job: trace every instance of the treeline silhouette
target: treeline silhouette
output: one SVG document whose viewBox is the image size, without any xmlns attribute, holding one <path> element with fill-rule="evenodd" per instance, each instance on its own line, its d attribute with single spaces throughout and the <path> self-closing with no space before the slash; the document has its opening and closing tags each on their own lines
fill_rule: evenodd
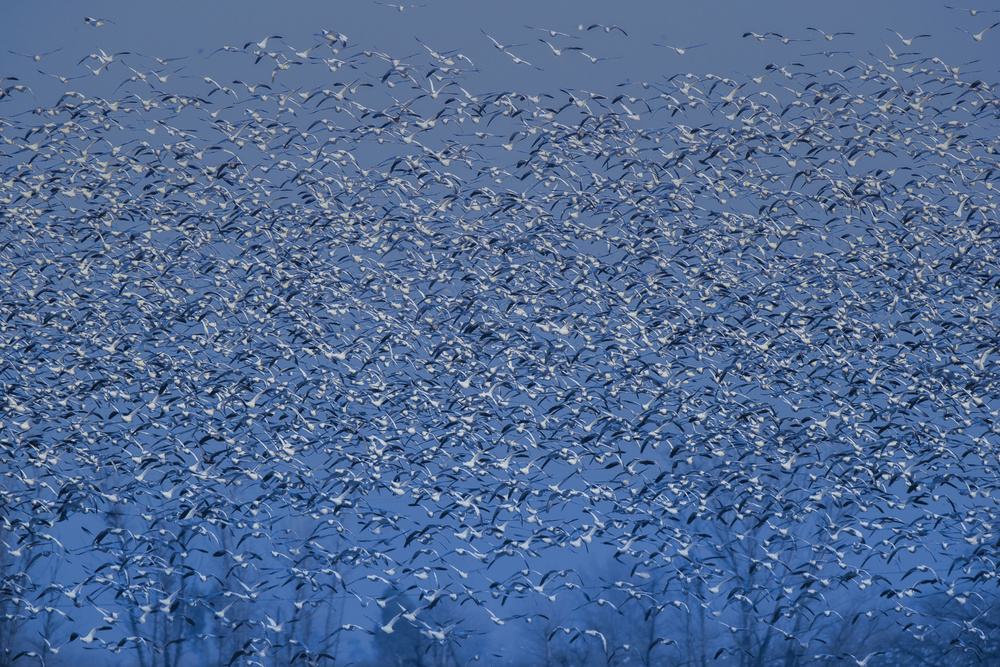
<svg viewBox="0 0 1000 667">
<path fill-rule="evenodd" d="M 237 598 L 222 611 L 186 605 L 142 611 L 124 624 L 133 634 L 114 640 L 99 637 L 100 626 L 88 637 L 62 631 L 75 612 L 47 593 L 34 603 L 10 594 L 10 585 L 0 592 L 0 665 L 73 665 L 99 654 L 94 649 L 113 650 L 116 664 L 143 667 L 174 667 L 208 665 L 356 665 L 360 667 L 454 667 L 477 664 L 517 667 L 595 667 L 599 666 L 688 667 L 715 665 L 805 667 L 842 664 L 876 667 L 924 665 L 966 667 L 1000 664 L 1000 596 L 960 600 L 945 591 L 907 600 L 907 605 L 872 594 L 869 598 L 828 596 L 812 619 L 800 612 L 790 624 L 786 607 L 750 603 L 736 583 L 724 596 L 733 603 L 719 611 L 704 602 L 707 592 L 696 587 L 675 596 L 656 575 L 649 577 L 643 596 L 610 590 L 606 583 L 620 573 L 613 562 L 606 564 L 601 576 L 587 575 L 578 593 L 597 604 L 574 608 L 568 595 L 541 606 L 531 599 L 512 600 L 508 604 L 525 608 L 513 621 L 485 620 L 453 595 L 419 603 L 407 592 L 387 587 L 367 615 L 351 618 L 336 601 L 321 610 L 302 604 L 303 613 L 291 619 L 250 620 L 239 615 L 250 607 Z M 265 625 L 267 643 L 254 638 L 257 624 Z"/>
</svg>

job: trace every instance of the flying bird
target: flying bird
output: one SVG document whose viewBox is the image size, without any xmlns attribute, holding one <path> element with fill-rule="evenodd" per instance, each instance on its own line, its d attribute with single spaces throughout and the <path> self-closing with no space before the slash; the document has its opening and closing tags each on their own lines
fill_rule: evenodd
<svg viewBox="0 0 1000 667">
<path fill-rule="evenodd" d="M 828 34 L 820 29 L 813 27 L 807 27 L 807 29 L 819 33 L 825 40 L 829 41 L 833 41 L 837 36 L 848 35 L 853 35 L 856 33 L 850 32 L 837 32 Z"/>
<path fill-rule="evenodd" d="M 960 8 L 948 5 L 944 5 L 946 8 L 958 11 L 969 12 L 971 16 L 975 16 L 980 13 L 996 13 L 1000 10 L 989 9 L 985 10 L 984 9 L 968 8 Z"/>
<path fill-rule="evenodd" d="M 398 11 L 398 12 L 402 12 L 408 9 L 414 9 L 423 8 L 427 6 L 426 4 L 416 5 L 403 5 L 376 1 L 375 4 L 389 7 Z"/>
<path fill-rule="evenodd" d="M 35 62 L 39 62 L 45 57 L 53 54 L 63 50 L 64 47 L 60 47 L 43 53 L 29 54 L 20 53 L 15 51 L 8 50 L 9 53 L 23 57 L 31 59 Z"/>
<path fill-rule="evenodd" d="M 550 38 L 561 37 L 567 37 L 575 39 L 579 39 L 579 37 L 577 36 L 555 30 L 544 28 L 529 26 L 526 25 L 525 27 L 532 30 L 536 30 L 547 33 Z"/>
<path fill-rule="evenodd" d="M 561 56 L 565 51 L 570 50 L 582 50 L 582 48 L 577 46 L 565 46 L 558 49 L 550 43 L 543 39 L 538 40 L 544 43 L 548 46 L 555 56 Z"/>
<path fill-rule="evenodd" d="M 965 30 L 961 28 L 956 28 L 972 36 L 973 40 L 977 42 L 983 41 L 984 37 L 987 32 L 1000 25 L 1000 22 L 997 22 L 985 28 L 978 33 L 973 33 L 970 31 Z"/>
<path fill-rule="evenodd" d="M 685 47 L 681 48 L 673 46 L 662 44 L 654 43 L 655 46 L 657 46 L 675 51 L 679 55 L 685 55 L 688 50 L 700 47 L 705 45 L 708 43 L 703 43 Z"/>
<path fill-rule="evenodd" d="M 910 47 L 915 40 L 922 38 L 928 38 L 932 36 L 928 34 L 918 34 L 912 37 L 908 38 L 904 38 L 903 35 L 890 28 L 886 29 L 892 32 L 897 35 L 901 41 L 905 46 Z"/>
<path fill-rule="evenodd" d="M 595 22 L 586 28 L 587 31 L 599 29 L 608 34 L 609 34 L 613 31 L 618 31 L 624 36 L 628 36 L 627 32 L 618 25 L 614 25 L 606 26 Z M 578 26 L 579 31 L 585 30 L 582 24 Z"/>
</svg>

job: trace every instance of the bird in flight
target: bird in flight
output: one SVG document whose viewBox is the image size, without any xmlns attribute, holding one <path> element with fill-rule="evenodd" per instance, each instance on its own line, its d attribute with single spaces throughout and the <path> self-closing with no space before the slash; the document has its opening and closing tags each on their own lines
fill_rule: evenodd
<svg viewBox="0 0 1000 667">
<path fill-rule="evenodd" d="M 1000 10 L 986 10 L 971 8 L 959 8 L 954 6 L 944 5 L 945 8 L 954 10 L 958 11 L 969 12 L 971 16 L 975 16 L 980 13 L 994 13 Z"/>
<path fill-rule="evenodd" d="M 515 47 L 525 46 L 525 44 L 515 44 L 505 45 L 500 43 L 494 38 L 483 30 L 481 28 L 481 32 L 488 37 L 495 47 L 499 50 L 505 52 L 510 48 Z"/>
<path fill-rule="evenodd" d="M 771 31 L 761 34 L 749 31 L 742 34 L 742 38 L 752 37 L 762 42 L 772 38 L 782 42 L 785 45 L 798 41 L 810 41 L 785 37 L 778 33 Z"/>
<path fill-rule="evenodd" d="M 558 49 L 546 40 L 539 38 L 539 40 L 547 45 L 552 50 L 553 54 L 557 56 L 561 56 L 565 50 L 582 50 L 582 48 L 577 46 L 569 46 L 563 47 Z"/>
<path fill-rule="evenodd" d="M 547 33 L 552 39 L 558 36 L 563 37 L 568 37 L 576 39 L 580 37 L 555 30 L 544 28 L 536 27 L 525 25 L 526 28 L 534 30 L 538 30 Z"/>
<path fill-rule="evenodd" d="M 375 2 L 375 4 L 384 6 L 389 7 L 395 9 L 399 12 L 402 12 L 407 9 L 413 9 L 426 7 L 426 4 L 416 5 L 400 5 L 391 3 L 381 2 Z"/>
<path fill-rule="evenodd" d="M 605 56 L 603 57 L 593 56 L 581 50 L 580 49 L 579 53 L 590 60 L 594 64 L 603 61 L 615 59 L 619 58 L 621 56 Z"/>
<path fill-rule="evenodd" d="M 696 48 L 706 45 L 708 43 L 703 43 L 681 48 L 682 47 L 678 47 L 662 44 L 654 43 L 654 45 L 664 48 L 670 49 L 674 51 L 679 55 L 685 55 L 687 51 Z"/>
<path fill-rule="evenodd" d="M 973 33 L 970 31 L 965 30 L 961 28 L 956 28 L 972 36 L 973 39 L 977 42 L 981 42 L 987 32 L 996 27 L 1000 24 L 1000 22 L 996 22 L 980 31 L 979 33 Z"/>
<path fill-rule="evenodd" d="M 28 58 L 36 62 L 42 61 L 42 58 L 55 53 L 61 51 L 63 47 L 58 48 L 47 52 L 42 53 L 32 54 L 28 54 L 17 52 L 12 50 L 8 50 L 9 53 L 20 56 Z"/>
<path fill-rule="evenodd" d="M 807 29 L 812 31 L 817 32 L 821 35 L 828 41 L 833 41 L 835 37 L 843 35 L 853 35 L 856 33 L 850 32 L 837 32 L 828 34 L 821 30 L 817 28 L 813 27 L 808 27 Z"/>
<path fill-rule="evenodd" d="M 585 29 L 588 31 L 595 29 L 602 29 L 606 33 L 610 34 L 614 30 L 621 32 L 624 36 L 628 36 L 627 32 L 619 26 L 617 25 L 606 26 L 598 23 L 594 23 Z M 582 23 L 578 27 L 579 31 L 584 29 Z"/>
<path fill-rule="evenodd" d="M 919 34 L 909 38 L 904 38 L 903 35 L 894 30 L 888 28 L 886 29 L 890 31 L 897 35 L 900 39 L 903 44 L 909 48 L 916 39 L 929 37 L 932 35 L 926 34 Z"/>
<path fill-rule="evenodd" d="M 254 44 L 261 49 L 266 49 L 268 44 L 269 40 L 277 40 L 282 39 L 280 35 L 268 35 L 258 42 L 251 41 L 244 44 L 243 48 L 246 49 Z"/>
</svg>

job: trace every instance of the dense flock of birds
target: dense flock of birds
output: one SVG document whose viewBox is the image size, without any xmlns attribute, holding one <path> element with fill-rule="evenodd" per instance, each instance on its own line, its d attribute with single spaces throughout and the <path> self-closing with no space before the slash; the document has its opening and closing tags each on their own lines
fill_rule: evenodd
<svg viewBox="0 0 1000 667">
<path fill-rule="evenodd" d="M 172 60 L 133 52 L 86 53 L 69 75 L 46 67 L 53 54 L 8 53 L 0 100 L 0 407 L 0 554 L 4 626 L 31 636 L 10 659 L 44 665 L 66 646 L 159 658 L 211 637 L 220 647 L 219 664 L 319 663 L 332 658 L 342 637 L 392 633 L 401 618 L 434 645 L 474 643 L 481 627 L 555 619 L 554 607 L 641 609 L 644 615 L 702 613 L 726 640 L 713 657 L 738 659 L 748 633 L 772 633 L 804 656 L 824 653 L 822 629 L 852 595 L 918 637 L 935 629 L 918 602 L 935 593 L 954 606 L 983 610 L 998 573 L 1000 240 L 997 201 L 1000 100 L 993 70 L 977 75 L 920 50 L 926 35 L 886 34 L 887 55 L 854 54 L 847 34 L 808 29 L 795 36 L 747 32 L 742 39 L 782 42 L 790 57 L 749 75 L 673 74 L 603 90 L 494 91 L 473 58 L 420 41 L 389 54 L 328 29 L 306 44 L 264 35 L 206 56 Z M 525 26 L 521 46 L 476 33 L 510 67 L 543 69 L 549 57 L 600 67 L 602 42 L 629 39 L 627 26 L 582 25 L 566 31 Z M 644 646 L 621 646 L 576 619 L 550 629 L 619 656 L 671 651 L 676 629 L 662 624 Z M 621 577 L 585 577 L 587 558 L 619 563 Z M 983 613 L 969 615 L 958 641 L 974 648 Z M 987 22 L 969 34 L 969 52 L 999 37 Z M 93 30 L 115 28 L 112 20 L 87 17 Z M 701 46 L 662 46 L 680 56 Z"/>
</svg>

